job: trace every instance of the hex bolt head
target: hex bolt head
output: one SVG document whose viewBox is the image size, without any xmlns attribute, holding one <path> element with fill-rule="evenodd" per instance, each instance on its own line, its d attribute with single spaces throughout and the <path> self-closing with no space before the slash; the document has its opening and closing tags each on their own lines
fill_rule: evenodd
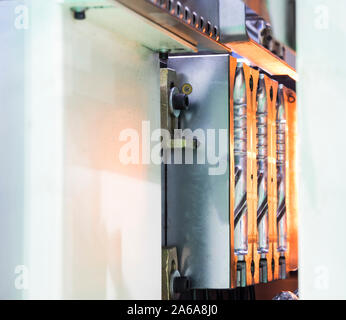
<svg viewBox="0 0 346 320">
<path fill-rule="evenodd" d="M 189 105 L 189 100 L 188 96 L 182 93 L 178 93 L 173 95 L 173 107 L 174 109 L 183 110 L 187 110 Z"/>
<path fill-rule="evenodd" d="M 82 20 L 86 19 L 86 12 L 87 8 L 81 7 L 74 7 L 70 9 L 72 10 L 74 19 L 78 20 Z"/>
<path fill-rule="evenodd" d="M 187 95 L 179 92 L 179 90 L 177 87 L 173 87 L 170 91 L 169 98 L 169 105 L 170 111 L 177 119 L 179 116 L 181 111 L 183 110 L 187 110 L 189 105 L 189 99 Z"/>
<path fill-rule="evenodd" d="M 268 273 L 267 268 L 268 270 L 267 263 L 267 259 L 265 258 L 261 258 L 260 261 L 259 265 L 259 269 L 260 283 L 267 283 L 268 281 Z"/>
<path fill-rule="evenodd" d="M 286 261 L 284 256 L 280 256 L 279 261 L 279 276 L 280 280 L 285 279 L 286 279 L 287 275 L 286 274 Z"/>
<path fill-rule="evenodd" d="M 85 12 L 74 12 L 74 18 L 77 20 L 84 20 L 85 18 Z"/>
<path fill-rule="evenodd" d="M 183 293 L 189 290 L 190 288 L 190 281 L 188 277 L 177 277 L 174 279 L 173 288 L 175 293 Z"/>
</svg>

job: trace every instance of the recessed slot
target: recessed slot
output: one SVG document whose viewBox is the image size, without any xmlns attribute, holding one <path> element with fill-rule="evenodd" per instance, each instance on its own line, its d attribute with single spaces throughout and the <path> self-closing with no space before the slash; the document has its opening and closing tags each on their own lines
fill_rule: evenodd
<svg viewBox="0 0 346 320">
<path fill-rule="evenodd" d="M 212 36 L 211 29 L 211 24 L 208 20 L 206 28 L 206 33 L 211 36 Z"/>
<path fill-rule="evenodd" d="M 167 0 L 159 0 L 159 3 L 162 8 L 166 8 L 167 6 Z"/>
<path fill-rule="evenodd" d="M 173 2 L 175 0 L 169 0 L 168 5 L 168 10 L 173 14 L 174 13 Z"/>
<path fill-rule="evenodd" d="M 191 23 L 190 12 L 189 8 L 187 7 L 185 7 L 184 16 L 184 20 L 188 23 L 190 24 Z"/>
<path fill-rule="evenodd" d="M 182 6 L 180 2 L 177 2 L 176 9 L 176 13 L 178 17 L 182 18 Z"/>
<path fill-rule="evenodd" d="M 197 23 L 198 19 L 198 16 L 196 12 L 193 12 L 192 20 L 192 24 L 196 27 L 198 28 L 198 21 Z"/>
<path fill-rule="evenodd" d="M 216 39 L 217 41 L 219 37 L 218 34 L 218 30 L 217 26 L 214 26 L 213 31 L 214 36 Z"/>
<path fill-rule="evenodd" d="M 205 31 L 204 22 L 204 18 L 202 17 L 200 17 L 199 24 L 199 28 L 204 32 Z"/>
</svg>

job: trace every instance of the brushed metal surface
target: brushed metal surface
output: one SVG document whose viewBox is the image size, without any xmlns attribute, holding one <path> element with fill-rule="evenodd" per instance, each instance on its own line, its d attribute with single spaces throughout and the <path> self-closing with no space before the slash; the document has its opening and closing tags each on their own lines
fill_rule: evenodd
<svg viewBox="0 0 346 320">
<path fill-rule="evenodd" d="M 167 245 L 176 246 L 178 251 L 179 269 L 182 275 L 191 277 L 191 287 L 196 288 L 230 288 L 230 232 L 229 209 L 229 147 L 220 150 L 217 142 L 216 147 L 217 156 L 221 150 L 221 157 L 227 164 L 226 172 L 221 175 L 209 175 L 209 164 L 173 164 L 167 166 L 167 200 L 168 204 Z M 167 66 L 177 71 L 178 87 L 187 82 L 192 85 L 193 90 L 190 96 L 190 110 L 181 114 L 181 128 L 200 129 L 226 129 L 229 133 L 229 82 L 228 78 L 229 62 L 229 55 L 215 55 L 211 56 L 200 56 L 170 57 Z M 195 155 L 203 152 L 205 146 L 202 142 Z"/>
</svg>

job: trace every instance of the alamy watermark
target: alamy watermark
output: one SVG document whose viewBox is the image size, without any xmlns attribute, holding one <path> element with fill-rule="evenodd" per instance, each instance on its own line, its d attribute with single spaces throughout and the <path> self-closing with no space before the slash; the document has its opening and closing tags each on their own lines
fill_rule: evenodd
<svg viewBox="0 0 346 320">
<path fill-rule="evenodd" d="M 14 281 L 14 285 L 17 290 L 27 290 L 29 287 L 29 272 L 28 268 L 24 265 L 17 265 L 15 268 L 14 272 L 16 276 Z"/>
<path fill-rule="evenodd" d="M 184 164 L 209 165 L 208 172 L 209 175 L 222 175 L 227 172 L 229 143 L 228 145 L 229 134 L 227 129 L 174 129 L 173 138 L 169 131 L 165 129 L 155 129 L 151 131 L 150 125 L 150 121 L 142 121 L 142 125 L 141 132 L 132 128 L 128 128 L 121 131 L 119 137 L 119 141 L 124 142 L 119 153 L 119 160 L 123 165 L 135 164 Z"/>
<path fill-rule="evenodd" d="M 315 28 L 318 30 L 327 30 L 329 27 L 329 9 L 327 5 L 317 5 L 314 10 L 315 15 L 314 24 Z"/>
<path fill-rule="evenodd" d="M 15 19 L 14 20 L 14 25 L 17 30 L 27 30 L 29 27 L 29 10 L 27 6 L 25 5 L 19 5 L 14 8 Z"/>
</svg>

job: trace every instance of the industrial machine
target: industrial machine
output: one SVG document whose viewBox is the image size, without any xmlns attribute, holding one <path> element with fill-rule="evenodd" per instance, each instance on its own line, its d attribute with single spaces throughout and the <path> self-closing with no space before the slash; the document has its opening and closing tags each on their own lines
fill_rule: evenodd
<svg viewBox="0 0 346 320">
<path fill-rule="evenodd" d="M 63 5 L 68 6 L 76 20 L 88 20 L 100 27 L 115 31 L 155 52 L 160 69 L 160 106 L 156 112 L 161 121 L 161 146 L 162 168 L 161 172 L 162 218 L 162 299 L 179 299 L 190 290 L 231 290 L 285 279 L 298 268 L 296 167 L 296 104 L 295 81 L 299 79 L 295 67 L 294 20 L 294 0 L 283 0 L 284 6 L 277 8 L 274 1 L 208 0 L 110 0 L 92 1 L 64 0 Z M 278 17 L 285 17 L 285 23 L 278 24 Z"/>
<path fill-rule="evenodd" d="M 286 279 L 290 271 L 297 270 L 296 184 L 295 175 L 296 100 L 294 81 L 297 77 L 294 67 L 294 51 L 274 39 L 275 46 L 268 44 L 270 24 L 260 17 L 242 1 L 215 1 L 209 1 L 209 16 L 200 18 L 199 23 L 192 23 L 192 27 L 210 37 L 210 46 L 199 48 L 198 53 L 182 54 L 161 54 L 161 126 L 170 132 L 171 143 L 164 145 L 163 170 L 163 270 L 163 298 L 169 299 L 176 298 L 189 289 L 229 289 Z M 174 13 L 183 20 L 181 24 L 189 24 L 190 5 L 194 6 L 192 12 L 205 10 L 206 2 L 180 1 L 170 3 L 170 14 Z M 228 52 L 210 52 L 216 44 L 222 49 L 226 47 Z M 182 100 L 185 93 L 187 104 L 174 104 L 179 95 Z M 216 161 L 200 161 L 206 153 L 208 158 L 213 154 Z M 165 10 L 166 3 L 152 1 Z M 218 2 L 219 12 L 212 11 Z M 177 155 L 182 162 L 173 161 Z M 207 25 L 215 25 L 213 30 Z M 204 28 L 204 21 L 209 21 Z"/>
<path fill-rule="evenodd" d="M 180 299 L 272 299 L 282 291 L 295 291 L 299 286 L 299 299 L 345 299 L 346 274 L 344 181 L 345 89 L 344 39 L 346 31 L 343 14 L 346 8 L 346 1 L 282 0 L 0 0 L 1 75 L 0 80 L 1 111 L 0 220 L 1 250 L 0 299 Z"/>
<path fill-rule="evenodd" d="M 174 295 L 174 284 L 181 288 L 180 282 L 188 283 L 193 289 L 223 289 L 241 287 L 286 278 L 288 272 L 297 269 L 296 230 L 294 223 L 296 217 L 294 179 L 295 119 L 295 92 L 264 74 L 227 54 L 205 55 L 172 56 L 168 58 L 167 68 L 161 69 L 162 74 L 175 73 L 174 88 L 183 88 L 188 84 L 191 89 L 188 108 L 180 113 L 176 129 L 188 133 L 182 136 L 172 136 L 172 140 L 185 139 L 185 143 L 172 143 L 169 151 L 177 155 L 176 148 L 185 155 L 193 153 L 193 162 L 164 164 L 164 208 L 163 223 L 164 241 L 163 270 L 167 291 L 163 291 L 167 298 Z M 209 154 L 217 155 L 218 163 L 198 162 L 203 153 Z M 171 90 L 169 81 L 165 81 L 166 87 L 161 84 L 161 90 Z M 222 170 L 211 172 L 213 165 Z M 170 294 L 168 288 L 169 281 L 173 281 Z M 227 134 L 227 138 L 223 139 L 223 129 Z M 173 261 L 167 258 L 173 255 Z M 172 271 L 175 276 L 170 278 Z"/>
</svg>

